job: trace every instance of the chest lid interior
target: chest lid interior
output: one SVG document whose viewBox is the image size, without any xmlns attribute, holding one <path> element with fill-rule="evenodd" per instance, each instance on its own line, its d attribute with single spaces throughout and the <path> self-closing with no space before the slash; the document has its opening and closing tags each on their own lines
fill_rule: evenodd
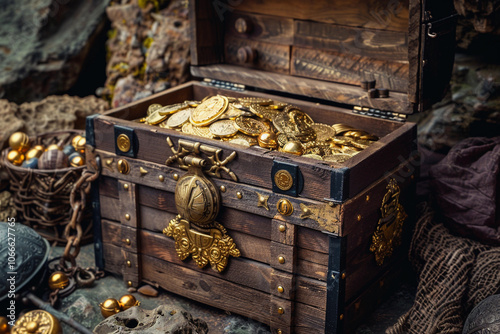
<svg viewBox="0 0 500 334">
<path fill-rule="evenodd" d="M 455 20 L 453 1 L 409 0 L 334 0 L 305 1 L 297 0 L 192 0 L 190 4 L 192 47 L 192 74 L 197 77 L 225 81 L 274 92 L 280 92 L 344 104 L 354 105 L 407 114 L 422 110 L 441 99 L 448 85 L 453 64 L 455 36 Z M 373 86 L 377 90 L 370 92 L 366 89 Z"/>
</svg>

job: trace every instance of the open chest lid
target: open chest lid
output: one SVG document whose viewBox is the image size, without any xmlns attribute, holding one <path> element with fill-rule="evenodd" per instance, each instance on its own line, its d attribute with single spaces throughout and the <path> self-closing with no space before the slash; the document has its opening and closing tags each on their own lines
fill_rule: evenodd
<svg viewBox="0 0 500 334">
<path fill-rule="evenodd" d="M 427 0 L 324 0 L 317 1 L 285 0 L 194 0 L 190 1 L 192 74 L 196 77 L 212 79 L 267 91 L 297 95 L 309 98 L 406 114 L 424 110 L 442 98 L 450 80 L 454 56 L 456 18 L 452 0 L 435 1 Z"/>
</svg>

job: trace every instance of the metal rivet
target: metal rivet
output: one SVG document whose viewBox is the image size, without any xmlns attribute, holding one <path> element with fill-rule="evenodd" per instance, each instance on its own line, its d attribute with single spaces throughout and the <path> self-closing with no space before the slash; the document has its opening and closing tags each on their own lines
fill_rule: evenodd
<svg viewBox="0 0 500 334">
<path fill-rule="evenodd" d="M 279 231 L 281 232 L 285 232 L 286 230 L 286 226 L 282 224 L 280 224 L 279 227 Z"/>
<path fill-rule="evenodd" d="M 285 262 L 285 258 L 283 256 L 279 256 L 278 258 L 278 262 L 281 264 L 284 264 Z"/>
<path fill-rule="evenodd" d="M 283 293 L 284 292 L 284 288 L 282 286 L 278 286 L 277 289 L 277 290 L 279 293 Z"/>
<path fill-rule="evenodd" d="M 342 313 L 339 317 L 340 320 L 343 320 L 344 316 Z"/>
<path fill-rule="evenodd" d="M 127 260 L 129 261 L 126 261 L 126 263 L 127 267 L 131 267 L 131 261 Z"/>
<path fill-rule="evenodd" d="M 359 214 L 357 216 L 357 220 L 360 221 L 361 221 L 362 216 Z"/>
<path fill-rule="evenodd" d="M 131 244 L 131 240 L 127 238 L 125 241 L 126 244 L 129 245 Z"/>
<path fill-rule="evenodd" d="M 342 273 L 342 277 L 341 275 L 342 279 L 344 279 L 346 278 L 346 274 L 344 273 Z"/>
<path fill-rule="evenodd" d="M 221 192 L 225 193 L 226 191 L 226 187 L 224 186 L 220 186 L 220 188 Z"/>
<path fill-rule="evenodd" d="M 165 178 L 163 175 L 159 175 L 158 178 L 160 182 L 164 182 Z"/>
<path fill-rule="evenodd" d="M 282 330 L 280 329 L 278 329 L 277 332 L 277 334 L 282 334 Z"/>
<path fill-rule="evenodd" d="M 367 203 L 370 199 L 370 196 L 368 195 L 366 195 L 366 201 Z"/>
<path fill-rule="evenodd" d="M 174 175 L 173 173 L 173 178 L 176 182 L 179 178 L 179 175 L 175 173 Z"/>
<path fill-rule="evenodd" d="M 284 314 L 285 312 L 284 308 L 283 307 L 279 307 L 278 309 L 278 313 L 280 314 Z"/>
<path fill-rule="evenodd" d="M 125 218 L 126 220 L 130 220 L 131 217 L 130 214 L 125 214 Z"/>
<path fill-rule="evenodd" d="M 128 281 L 127 284 L 130 288 L 132 285 L 132 281 Z"/>
<path fill-rule="evenodd" d="M 333 272 L 331 275 L 333 280 L 337 279 L 336 278 L 335 274 Z"/>
<path fill-rule="evenodd" d="M 241 192 L 237 192 L 236 195 L 238 199 L 242 199 L 243 195 Z"/>
<path fill-rule="evenodd" d="M 123 187 L 126 191 L 127 190 L 129 189 L 129 185 L 128 184 L 124 184 Z"/>
</svg>

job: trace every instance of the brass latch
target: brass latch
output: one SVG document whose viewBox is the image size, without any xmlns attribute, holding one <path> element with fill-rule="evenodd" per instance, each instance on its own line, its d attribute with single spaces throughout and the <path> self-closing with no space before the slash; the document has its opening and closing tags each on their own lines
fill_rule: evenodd
<svg viewBox="0 0 500 334">
<path fill-rule="evenodd" d="M 198 143 L 180 140 L 178 149 L 175 149 L 171 140 L 166 139 L 174 154 L 166 161 L 167 165 L 175 161 L 179 163 L 180 167 L 189 171 L 178 180 L 175 191 L 175 203 L 178 214 L 163 231 L 165 235 L 174 239 L 176 251 L 182 261 L 191 255 L 193 259 L 201 269 L 209 263 L 214 271 L 222 272 L 227 265 L 229 256 L 239 257 L 240 253 L 233 240 L 222 225 L 215 221 L 219 211 L 221 202 L 221 197 L 217 187 L 203 172 L 204 168 L 208 168 L 207 174 L 219 176 L 222 169 L 237 181 L 236 176 L 225 165 L 236 157 L 235 151 L 223 161 L 220 160 L 222 150 Z M 202 152 L 208 155 L 210 163 L 198 155 Z"/>
</svg>

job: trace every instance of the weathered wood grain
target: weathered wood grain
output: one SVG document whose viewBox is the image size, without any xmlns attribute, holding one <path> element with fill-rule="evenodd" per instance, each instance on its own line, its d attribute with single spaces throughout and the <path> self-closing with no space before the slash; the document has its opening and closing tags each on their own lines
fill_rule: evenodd
<svg viewBox="0 0 500 334">
<path fill-rule="evenodd" d="M 191 63 L 194 65 L 200 65 L 216 63 L 222 61 L 222 36 L 220 32 L 222 29 L 222 21 L 215 19 L 216 17 L 215 9 L 210 1 L 196 0 L 189 2 L 190 27 L 191 43 Z"/>
<path fill-rule="evenodd" d="M 396 61 L 380 60 L 354 54 L 354 55 L 331 51 L 326 51 L 309 48 L 294 47 L 292 51 L 291 70 L 292 75 L 337 82 L 359 86 L 362 81 L 367 81 L 376 80 L 376 88 L 386 88 L 398 92 L 407 93 L 408 89 L 408 61 Z"/>
<path fill-rule="evenodd" d="M 255 40 L 284 45 L 291 45 L 294 40 L 293 36 L 294 32 L 293 27 L 293 19 L 266 15 L 257 15 L 235 11 L 224 21 L 226 37 L 235 37 Z M 246 23 L 248 28 L 247 32 L 240 33 L 235 27 L 236 21 L 239 19 L 243 19 Z"/>
<path fill-rule="evenodd" d="M 402 31 L 400 32 L 383 30 L 379 30 L 328 24 L 319 22 L 310 21 L 294 20 L 294 46 L 334 51 L 344 54 L 356 55 L 378 59 L 386 61 L 408 61 L 408 40 L 407 33 Z"/>
</svg>

